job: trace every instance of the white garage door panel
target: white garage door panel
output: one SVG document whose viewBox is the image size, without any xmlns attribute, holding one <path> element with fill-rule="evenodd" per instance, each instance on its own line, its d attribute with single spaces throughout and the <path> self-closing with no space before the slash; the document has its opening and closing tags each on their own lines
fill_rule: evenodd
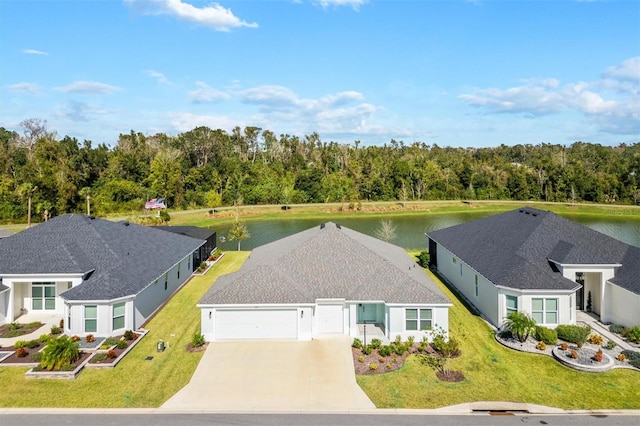
<svg viewBox="0 0 640 426">
<path fill-rule="evenodd" d="M 323 305 L 319 304 L 316 308 L 316 315 L 317 319 L 318 333 L 344 333 L 344 322 L 343 305 Z"/>
<path fill-rule="evenodd" d="M 297 310 L 293 309 L 287 310 L 228 310 L 216 311 L 215 319 L 215 332 L 217 340 L 258 339 L 297 339 L 298 330 L 297 317 Z"/>
</svg>

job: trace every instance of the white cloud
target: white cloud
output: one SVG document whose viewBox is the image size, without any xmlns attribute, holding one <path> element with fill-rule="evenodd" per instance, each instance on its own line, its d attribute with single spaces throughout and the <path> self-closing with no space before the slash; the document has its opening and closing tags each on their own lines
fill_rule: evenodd
<svg viewBox="0 0 640 426">
<path fill-rule="evenodd" d="M 317 2 L 321 7 L 325 8 L 334 7 L 342 7 L 344 6 L 351 7 L 355 10 L 358 10 L 360 6 L 364 5 L 368 0 L 318 0 Z"/>
<path fill-rule="evenodd" d="M 120 91 L 122 90 L 119 87 L 110 85 L 103 83 L 91 81 L 77 81 L 72 83 L 65 86 L 60 87 L 56 87 L 55 90 L 66 93 L 89 94 L 109 94 Z"/>
<path fill-rule="evenodd" d="M 89 105 L 87 103 L 71 100 L 58 107 L 57 111 L 54 114 L 54 116 L 76 122 L 89 122 L 95 115 L 104 115 L 108 113 L 107 111 L 96 108 Z"/>
<path fill-rule="evenodd" d="M 618 65 L 607 68 L 600 79 L 595 81 L 570 83 L 562 85 L 557 79 L 527 80 L 524 85 L 503 89 L 496 88 L 478 89 L 471 93 L 457 96 L 470 105 L 495 113 L 518 113 L 527 116 L 535 116 L 560 113 L 567 111 L 576 111 L 582 113 L 588 122 L 596 123 L 601 131 L 609 133 L 640 136 L 640 57 L 633 57 Z"/>
<path fill-rule="evenodd" d="M 38 84 L 34 83 L 20 82 L 22 83 L 18 83 L 5 86 L 9 91 L 14 93 L 31 94 L 35 95 L 40 94 L 40 88 Z"/>
<path fill-rule="evenodd" d="M 226 116 L 210 115 L 201 115 L 189 113 L 180 112 L 176 113 L 169 113 L 168 116 L 169 121 L 174 129 L 180 132 L 185 132 L 190 131 L 197 127 L 206 126 L 215 129 L 223 129 L 229 131 L 234 127 L 240 125 L 245 126 L 236 119 L 233 119 Z"/>
<path fill-rule="evenodd" d="M 145 73 L 149 76 L 157 80 L 159 83 L 170 84 L 170 82 L 162 73 L 152 70 L 146 70 Z"/>
<path fill-rule="evenodd" d="M 271 85 L 266 85 L 248 89 L 240 92 L 243 102 L 250 103 L 274 106 L 294 106 L 298 101 L 296 94 L 291 90 L 283 86 Z"/>
<path fill-rule="evenodd" d="M 41 55 L 48 56 L 48 53 L 43 51 L 32 49 L 24 49 L 23 48 L 22 53 L 33 55 Z"/>
<path fill-rule="evenodd" d="M 139 10 L 143 13 L 155 15 L 170 15 L 182 20 L 213 28 L 218 31 L 229 31 L 234 28 L 244 27 L 255 28 L 259 27 L 257 23 L 249 23 L 236 17 L 231 10 L 223 7 L 217 3 L 212 3 L 211 5 L 200 8 L 179 0 L 125 0 L 125 2 Z"/>
<path fill-rule="evenodd" d="M 226 100 L 230 99 L 230 95 L 224 92 L 215 89 L 203 82 L 197 80 L 196 84 L 198 88 L 187 93 L 192 103 L 198 104 L 205 103 L 212 103 Z"/>
</svg>

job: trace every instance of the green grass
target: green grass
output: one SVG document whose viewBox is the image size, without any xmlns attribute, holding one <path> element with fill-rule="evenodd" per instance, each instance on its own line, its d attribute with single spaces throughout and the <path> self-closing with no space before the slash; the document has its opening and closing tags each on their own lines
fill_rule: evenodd
<svg viewBox="0 0 640 426">
<path fill-rule="evenodd" d="M 523 402 L 569 409 L 640 409 L 640 372 L 620 369 L 598 374 L 577 372 L 561 365 L 548 356 L 518 352 L 504 347 L 496 342 L 492 330 L 481 318 L 470 313 L 455 295 L 431 273 L 427 271 L 431 278 L 438 283 L 454 304 L 449 313 L 450 333 L 460 341 L 462 355 L 451 362 L 451 368 L 463 372 L 467 380 L 459 383 L 446 383 L 438 381 L 433 370 L 421 364 L 415 356 L 410 356 L 402 369 L 388 374 L 356 377 L 358 383 L 378 408 L 434 408 L 476 401 L 502 401 Z"/>
<path fill-rule="evenodd" d="M 203 353 L 188 353 L 185 348 L 191 340 L 193 333 L 200 330 L 200 310 L 194 306 L 218 276 L 237 270 L 246 259 L 249 252 L 228 252 L 205 276 L 194 276 L 145 327 L 150 331 L 124 359 L 113 369 L 84 369 L 76 380 L 25 379 L 26 368 L 16 367 L 0 367 L 0 407 L 73 407 L 82 408 L 105 407 L 158 407 L 188 383 Z M 170 348 L 161 353 L 155 352 L 158 338 L 170 342 Z M 146 356 L 153 356 L 153 360 L 145 361 Z"/>
</svg>

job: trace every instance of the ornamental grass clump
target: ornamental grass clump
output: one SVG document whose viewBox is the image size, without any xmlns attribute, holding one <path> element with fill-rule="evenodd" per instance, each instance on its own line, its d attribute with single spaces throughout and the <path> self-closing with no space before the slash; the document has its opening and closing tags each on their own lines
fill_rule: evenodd
<svg viewBox="0 0 640 426">
<path fill-rule="evenodd" d="M 50 371 L 53 370 L 58 371 L 72 364 L 80 358 L 79 344 L 65 336 L 58 337 L 60 338 L 50 340 L 42 351 L 42 356 L 40 364 L 42 368 Z"/>
</svg>

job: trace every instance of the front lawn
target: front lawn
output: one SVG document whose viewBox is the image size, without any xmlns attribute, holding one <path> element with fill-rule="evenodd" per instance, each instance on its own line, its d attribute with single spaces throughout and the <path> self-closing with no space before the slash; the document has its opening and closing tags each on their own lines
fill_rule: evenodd
<svg viewBox="0 0 640 426">
<path fill-rule="evenodd" d="M 250 252 L 229 252 L 205 275 L 193 277 L 146 326 L 149 332 L 114 369 L 85 369 L 75 380 L 29 379 L 25 377 L 26 368 L 16 367 L 0 367 L 0 407 L 73 407 L 82 408 L 105 407 L 158 407 L 189 382 L 203 352 L 190 353 L 185 348 L 191 341 L 193 333 L 200 330 L 200 311 L 194 306 L 218 276 L 238 270 Z M 155 352 L 158 338 L 170 343 L 170 347 L 161 353 Z M 148 356 L 152 356 L 153 360 L 144 360 Z"/>
<path fill-rule="evenodd" d="M 462 355 L 451 361 L 451 370 L 461 370 L 467 379 L 459 383 L 446 383 L 438 380 L 433 370 L 421 364 L 415 356 L 409 357 L 402 369 L 388 374 L 364 376 L 357 376 L 358 383 L 378 408 L 434 408 L 476 401 L 504 401 L 523 402 L 569 409 L 640 409 L 640 394 L 638 388 L 640 374 L 636 371 L 618 369 L 605 373 L 582 373 L 562 366 L 555 360 L 547 356 L 517 352 L 506 348 L 495 341 L 492 329 L 479 317 L 472 314 L 431 272 L 426 272 L 439 285 L 454 304 L 449 313 L 450 331 L 459 341 Z"/>
</svg>

